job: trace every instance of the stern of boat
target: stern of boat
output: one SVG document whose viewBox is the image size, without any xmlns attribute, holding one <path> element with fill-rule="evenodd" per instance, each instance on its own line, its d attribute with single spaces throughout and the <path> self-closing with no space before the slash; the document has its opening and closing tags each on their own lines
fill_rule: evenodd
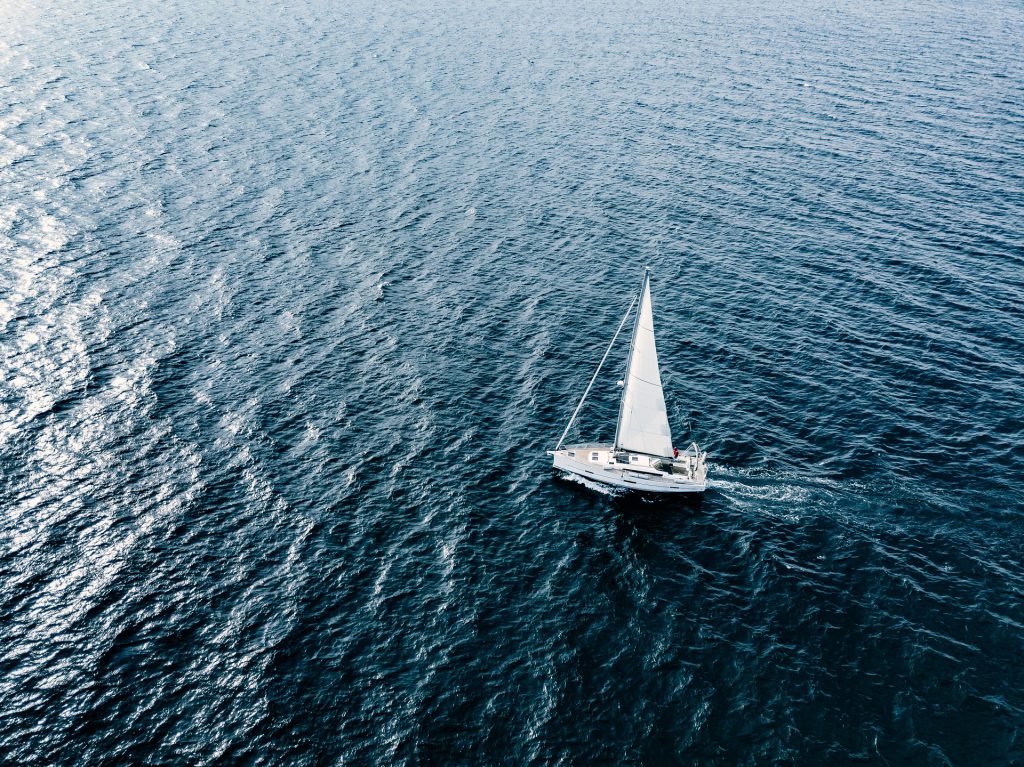
<svg viewBox="0 0 1024 767">
<path fill-rule="evenodd" d="M 671 461 L 671 474 L 676 475 L 683 475 L 696 484 L 706 486 L 707 471 L 706 464 L 706 453 L 700 450 L 696 442 L 692 442 L 686 449 L 682 451 Z"/>
</svg>

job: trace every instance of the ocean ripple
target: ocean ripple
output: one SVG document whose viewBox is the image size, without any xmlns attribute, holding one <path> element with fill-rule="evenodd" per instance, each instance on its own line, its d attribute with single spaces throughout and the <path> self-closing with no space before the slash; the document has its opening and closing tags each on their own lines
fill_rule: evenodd
<svg viewBox="0 0 1024 767">
<path fill-rule="evenodd" d="M 0 8 L 0 453 L 1 541 L 0 762 L 15 764 L 834 764 L 1024 764 L 1024 567 L 1021 563 L 1023 433 L 1024 12 L 1012 3 L 736 4 L 597 3 L 593 5 L 293 3 L 14 3 Z M 710 488 L 703 498 L 668 502 L 612 493 L 553 474 L 546 454 L 573 409 L 645 263 L 652 267 L 659 350 L 676 443 L 697 439 L 711 456 Z M 597 385 L 571 437 L 611 438 L 618 393 L 613 374 Z"/>
</svg>

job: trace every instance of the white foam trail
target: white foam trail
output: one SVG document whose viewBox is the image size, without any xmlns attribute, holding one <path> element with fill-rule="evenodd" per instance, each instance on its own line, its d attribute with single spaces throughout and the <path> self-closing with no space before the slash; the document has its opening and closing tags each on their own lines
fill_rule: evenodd
<svg viewBox="0 0 1024 767">
<path fill-rule="evenodd" d="M 627 491 L 615 488 L 580 477 L 574 474 L 563 473 L 558 476 L 562 479 L 580 484 L 590 489 L 610 497 L 614 497 L 624 493 Z"/>
</svg>

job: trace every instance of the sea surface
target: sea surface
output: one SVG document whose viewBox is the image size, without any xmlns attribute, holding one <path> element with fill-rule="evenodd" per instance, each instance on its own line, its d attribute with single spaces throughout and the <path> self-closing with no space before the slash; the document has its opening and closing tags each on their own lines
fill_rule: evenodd
<svg viewBox="0 0 1024 767">
<path fill-rule="evenodd" d="M 469 2 L 0 1 L 0 765 L 1023 765 L 1024 737 L 1024 6 L 1010 0 Z M 604 493 L 554 475 L 545 451 L 553 447 L 647 266 L 651 269 L 661 367 L 676 445 L 697 441 L 710 455 L 710 488 L 701 500 L 656 501 Z M 613 434 L 625 333 L 569 438 L 607 440 Z"/>
</svg>

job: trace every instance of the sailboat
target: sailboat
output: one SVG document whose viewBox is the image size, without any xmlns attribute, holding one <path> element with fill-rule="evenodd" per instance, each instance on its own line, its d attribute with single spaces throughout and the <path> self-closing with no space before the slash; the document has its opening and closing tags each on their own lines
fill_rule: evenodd
<svg viewBox="0 0 1024 767">
<path fill-rule="evenodd" d="M 650 269 L 645 267 L 639 293 L 634 296 L 598 366 L 554 450 L 546 451 L 553 456 L 553 468 L 601 485 L 650 493 L 698 493 L 706 490 L 706 455 L 695 442 L 681 452 L 673 446 L 660 374 L 655 340 L 650 285 Z M 624 379 L 618 382 L 622 389 L 614 443 L 563 444 L 629 316 L 638 302 Z"/>
</svg>

